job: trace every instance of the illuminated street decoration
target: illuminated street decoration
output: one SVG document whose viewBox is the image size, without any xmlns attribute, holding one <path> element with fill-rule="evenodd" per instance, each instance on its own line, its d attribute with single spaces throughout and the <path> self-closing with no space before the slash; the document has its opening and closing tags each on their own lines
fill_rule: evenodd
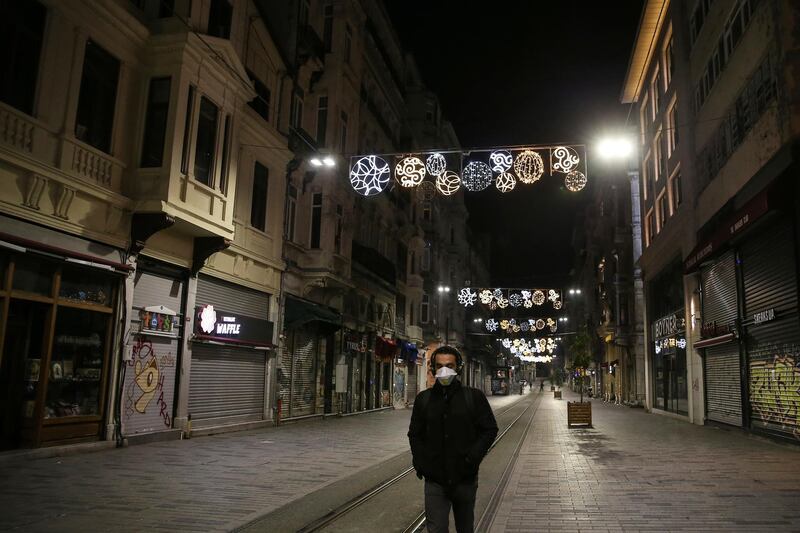
<svg viewBox="0 0 800 533">
<path fill-rule="evenodd" d="M 472 161 L 463 169 L 462 176 L 462 182 L 465 188 L 470 191 L 475 192 L 481 191 L 489 187 L 492 181 L 492 173 L 491 169 L 486 163 L 479 161 Z"/>
<path fill-rule="evenodd" d="M 416 187 L 423 183 L 428 176 L 438 192 L 446 196 L 454 194 L 463 185 L 468 192 L 478 192 L 487 190 L 493 182 L 499 191 L 506 193 L 515 191 L 520 181 L 524 184 L 532 184 L 546 177 L 564 179 L 565 189 L 572 192 L 578 192 L 584 189 L 588 183 L 585 145 L 542 145 L 525 147 L 502 147 L 487 149 L 433 151 L 399 154 L 367 154 L 350 157 L 350 180 L 355 190 L 361 195 L 370 196 L 384 191 L 388 186 L 385 174 L 393 175 L 401 187 Z M 455 170 L 461 169 L 457 174 L 447 170 L 448 165 Z"/>
<path fill-rule="evenodd" d="M 542 176 L 544 172 L 544 163 L 541 157 L 537 152 L 527 150 L 518 155 L 514 163 L 514 170 L 516 174 L 523 183 L 530 184 L 539 180 Z"/>
<path fill-rule="evenodd" d="M 566 175 L 565 180 L 565 187 L 572 192 L 578 192 L 584 188 L 587 184 L 587 180 L 586 176 L 582 173 L 578 171 L 571 171 Z"/>
<path fill-rule="evenodd" d="M 438 176 L 446 170 L 447 163 L 445 157 L 439 153 L 435 153 L 430 155 L 427 159 L 426 164 L 426 169 L 428 173 L 432 176 Z"/>
<path fill-rule="evenodd" d="M 402 159 L 399 164 L 395 167 L 395 178 L 402 187 L 416 187 L 424 180 L 425 174 L 425 165 L 418 157 L 410 156 Z"/>
<path fill-rule="evenodd" d="M 461 181 L 457 173 L 450 171 L 445 171 L 436 177 L 436 188 L 442 195 L 449 196 L 457 192 L 461 185 Z"/>
<path fill-rule="evenodd" d="M 512 167 L 513 157 L 511 153 L 503 150 L 504 151 L 498 151 L 492 152 L 489 158 L 493 172 L 502 173 L 506 172 Z"/>
<path fill-rule="evenodd" d="M 468 288 L 462 288 L 458 295 L 458 301 L 466 307 L 474 305 L 477 299 L 477 294 Z"/>
<path fill-rule="evenodd" d="M 557 346 L 556 341 L 552 338 L 530 339 L 532 340 L 503 338 L 498 340 L 504 348 L 508 349 L 511 354 L 522 358 L 526 357 L 528 358 L 536 356 L 551 357 Z M 538 362 L 550 362 L 547 360 L 535 361 Z M 547 354 L 542 356 L 541 354 Z"/>
<path fill-rule="evenodd" d="M 501 319 L 499 322 L 495 319 L 490 319 L 485 322 L 485 327 L 488 332 L 494 332 L 498 330 L 518 332 L 532 332 L 541 331 L 548 329 L 552 332 L 557 332 L 557 322 L 551 317 L 537 319 L 533 318 L 514 319 Z"/>
<path fill-rule="evenodd" d="M 574 148 L 565 146 L 558 146 L 551 150 L 551 168 L 553 172 L 569 173 L 578 166 L 580 162 L 580 158 L 577 152 Z"/>
<path fill-rule="evenodd" d="M 431 201 L 434 199 L 436 192 L 436 187 L 432 182 L 428 181 L 423 181 L 417 188 L 417 196 L 419 200 L 427 202 Z"/>
<path fill-rule="evenodd" d="M 505 193 L 512 191 L 516 185 L 516 180 L 512 174 L 507 172 L 503 172 L 496 177 L 495 183 L 496 187 L 500 192 Z"/>
<path fill-rule="evenodd" d="M 386 187 L 389 181 L 390 168 L 388 164 L 383 158 L 376 156 L 368 156 L 358 159 L 351 169 L 350 174 L 350 181 L 353 188 L 358 194 L 367 197 L 381 193 Z"/>
<path fill-rule="evenodd" d="M 479 300 L 482 305 L 487 306 L 490 310 L 503 309 L 510 307 L 522 307 L 530 309 L 535 306 L 543 306 L 548 301 L 556 311 L 562 307 L 561 292 L 556 289 L 509 289 L 497 288 L 493 289 L 483 288 L 475 289 L 476 293 L 476 300 Z"/>
</svg>

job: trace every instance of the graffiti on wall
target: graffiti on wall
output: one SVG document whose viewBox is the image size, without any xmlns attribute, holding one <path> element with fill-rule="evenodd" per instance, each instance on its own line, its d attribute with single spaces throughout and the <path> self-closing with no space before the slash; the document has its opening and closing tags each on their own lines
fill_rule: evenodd
<svg viewBox="0 0 800 533">
<path fill-rule="evenodd" d="M 127 372 L 133 373 L 126 384 L 125 411 L 126 417 L 129 419 L 137 413 L 143 415 L 150 413 L 156 410 L 165 427 L 171 427 L 171 410 L 165 394 L 164 386 L 166 376 L 164 371 L 168 368 L 174 368 L 176 363 L 175 357 L 171 354 L 158 354 L 151 341 L 145 337 L 140 337 L 132 348 L 132 355 L 131 360 L 127 362 Z"/>
<path fill-rule="evenodd" d="M 396 407 L 405 407 L 405 398 L 406 378 L 404 368 L 396 367 L 394 374 L 394 389 L 393 400 Z"/>
<path fill-rule="evenodd" d="M 796 438 L 800 439 L 800 364 L 796 354 L 781 353 L 770 360 L 755 361 L 750 363 L 750 395 L 753 412 L 756 417 L 766 422 L 780 425 L 787 430 L 791 430 Z"/>
</svg>

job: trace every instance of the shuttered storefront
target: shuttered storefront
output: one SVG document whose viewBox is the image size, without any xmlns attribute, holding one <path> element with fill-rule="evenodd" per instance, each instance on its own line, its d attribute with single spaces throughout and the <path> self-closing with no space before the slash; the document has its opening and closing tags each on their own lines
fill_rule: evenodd
<svg viewBox="0 0 800 533">
<path fill-rule="evenodd" d="M 261 343 L 248 339 L 250 346 L 235 338 L 222 338 L 207 342 L 193 341 L 189 395 L 189 412 L 192 417 L 193 427 L 204 427 L 262 420 L 266 409 L 265 401 L 267 352 L 264 348 L 271 344 L 268 338 Z M 252 324 L 260 326 L 268 317 L 270 295 L 207 276 L 200 275 L 197 282 L 196 305 L 200 308 L 213 305 L 220 321 L 227 320 L 223 315 L 232 315 L 237 322 L 244 322 L 243 328 Z M 271 327 L 269 333 L 261 336 L 271 336 Z M 200 319 L 196 315 L 195 323 Z"/>
<path fill-rule="evenodd" d="M 182 314 L 186 275 L 176 271 L 170 275 L 167 267 L 146 271 L 147 266 L 157 266 L 144 258 L 140 258 L 139 267 L 135 275 L 131 324 L 131 331 L 135 333 L 131 341 L 131 358 L 126 367 L 121 409 L 122 429 L 124 435 L 131 436 L 168 430 L 172 427 L 175 397 L 176 372 L 180 359 L 180 348 L 184 322 Z M 168 329 L 164 324 L 165 318 L 170 316 Z"/>
<path fill-rule="evenodd" d="M 739 345 L 736 339 L 729 342 L 705 349 L 704 367 L 706 400 L 706 415 L 709 420 L 740 426 L 742 421 L 741 375 Z M 703 323 L 722 326 L 734 323 L 738 315 L 738 308 L 736 282 L 736 269 L 734 252 L 728 252 L 722 256 L 711 266 L 703 269 L 702 274 L 703 308 Z"/>
<path fill-rule="evenodd" d="M 800 425 L 798 407 L 800 403 L 800 370 L 798 366 L 800 351 L 800 326 L 798 322 L 796 265 L 793 228 L 786 219 L 777 221 L 742 245 L 741 252 L 745 297 L 746 348 L 748 357 L 750 414 L 752 427 L 796 439 L 800 437 Z"/>
<path fill-rule="evenodd" d="M 315 389 L 317 338 L 315 331 L 309 328 L 303 327 L 290 331 L 289 349 L 284 350 L 281 365 L 280 381 L 283 415 L 286 418 L 311 415 L 315 413 Z"/>
</svg>

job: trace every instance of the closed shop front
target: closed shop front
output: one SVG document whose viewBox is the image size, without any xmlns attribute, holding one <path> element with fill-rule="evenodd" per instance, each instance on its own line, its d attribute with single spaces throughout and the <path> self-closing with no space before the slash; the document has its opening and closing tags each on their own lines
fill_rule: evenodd
<svg viewBox="0 0 800 533">
<path fill-rule="evenodd" d="M 177 369 L 180 365 L 180 348 L 183 335 L 185 288 L 188 272 L 140 256 L 135 275 L 129 347 L 130 359 L 125 363 L 121 410 L 122 431 L 124 436 L 132 437 L 171 429 L 174 412 Z"/>
<path fill-rule="evenodd" d="M 0 217 L 0 362 L 0 450 L 43 446 L 95 440 L 105 437 L 104 428 L 111 422 L 110 401 L 115 340 L 119 334 L 115 327 L 119 316 L 118 302 L 124 276 L 130 271 L 121 261 L 121 252 L 102 245 Z"/>
<path fill-rule="evenodd" d="M 701 272 L 702 296 L 703 339 L 694 346 L 704 350 L 705 401 L 707 420 L 739 426 L 743 424 L 742 411 L 741 369 L 739 343 L 734 333 L 736 320 L 738 316 L 738 300 L 735 251 L 729 251 L 721 256 L 712 264 L 703 268 Z"/>
<path fill-rule="evenodd" d="M 793 439 L 800 439 L 800 327 L 797 302 L 797 271 L 794 232 L 790 221 L 780 217 L 761 229 L 740 246 L 744 291 L 744 315 L 745 343 L 748 359 L 748 383 L 751 427 Z"/>
<path fill-rule="evenodd" d="M 265 400 L 267 351 L 272 348 L 273 324 L 267 320 L 270 295 L 210 277 L 202 275 L 198 277 L 189 392 L 189 413 L 192 417 L 193 427 L 205 427 L 263 420 L 268 407 Z"/>
</svg>

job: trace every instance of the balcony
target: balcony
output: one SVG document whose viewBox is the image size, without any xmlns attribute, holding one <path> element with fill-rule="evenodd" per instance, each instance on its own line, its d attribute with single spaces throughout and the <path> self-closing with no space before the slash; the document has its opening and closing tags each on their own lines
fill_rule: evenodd
<svg viewBox="0 0 800 533">
<path fill-rule="evenodd" d="M 298 42 L 298 47 L 297 51 L 300 62 L 304 63 L 310 59 L 316 59 L 320 67 L 324 64 L 325 54 L 325 47 L 323 42 L 312 26 L 307 25 L 299 29 Z"/>
<path fill-rule="evenodd" d="M 394 264 L 388 259 L 383 256 L 376 250 L 353 241 L 352 246 L 352 261 L 359 264 L 372 274 L 376 276 L 394 288 L 396 285 L 396 272 Z"/>
</svg>

